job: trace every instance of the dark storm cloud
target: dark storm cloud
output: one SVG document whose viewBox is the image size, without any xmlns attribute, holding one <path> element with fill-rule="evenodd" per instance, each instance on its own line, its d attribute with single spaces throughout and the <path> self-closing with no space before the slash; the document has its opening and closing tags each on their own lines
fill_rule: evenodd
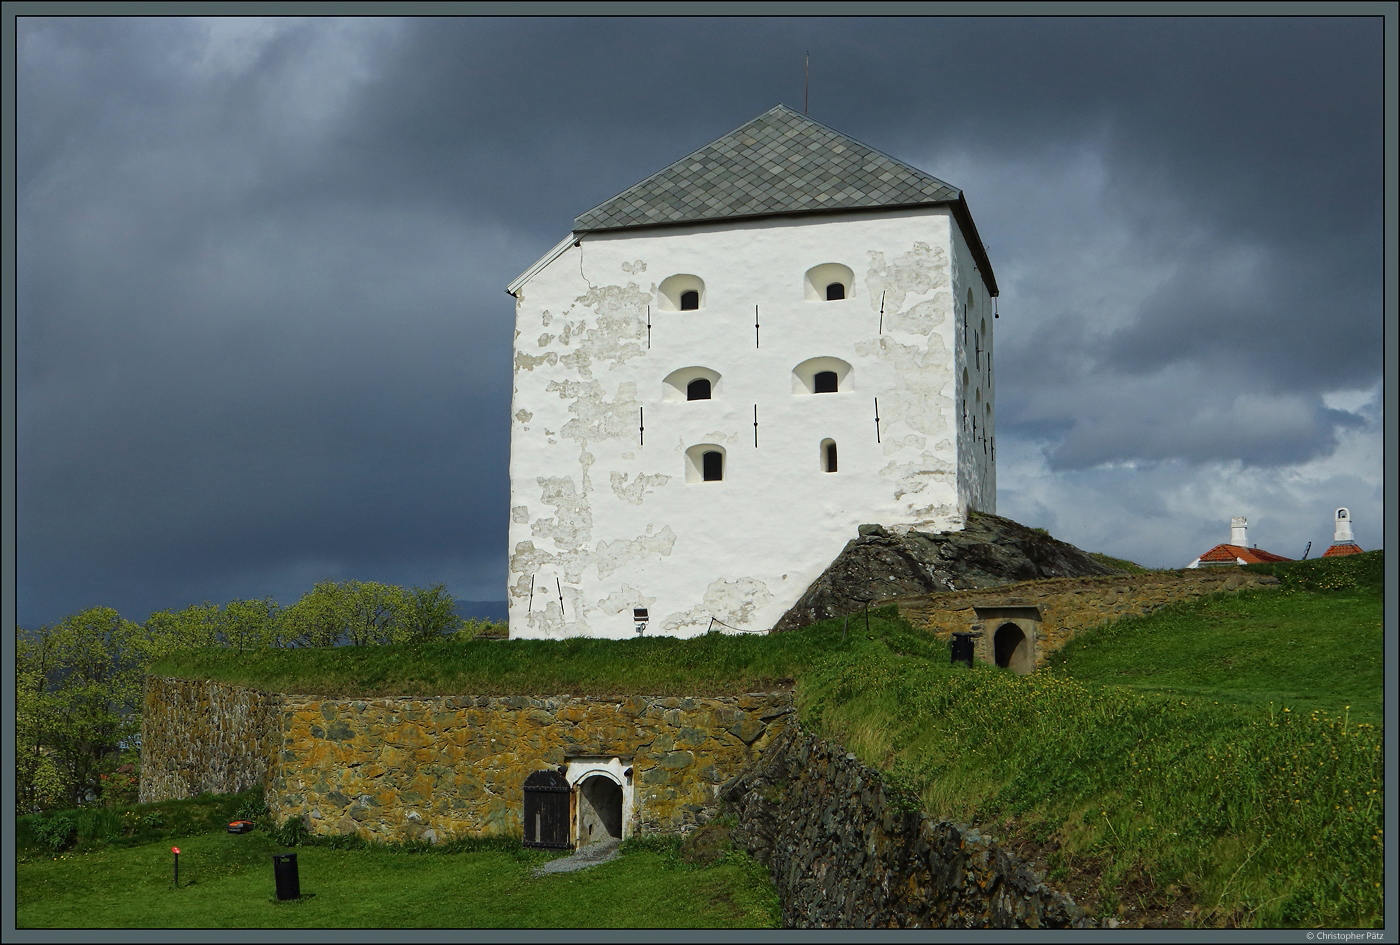
<svg viewBox="0 0 1400 945">
<path fill-rule="evenodd" d="M 29 18 L 19 25 L 18 115 L 21 621 L 38 622 L 103 602 L 135 615 L 201 600 L 272 594 L 288 602 L 322 576 L 446 584 L 463 598 L 499 598 L 504 575 L 511 306 L 502 287 L 566 233 L 574 216 L 779 102 L 802 107 L 802 54 L 812 53 L 812 117 L 965 188 L 1004 290 L 997 342 L 999 428 L 1008 448 L 1002 495 L 1086 528 L 1064 504 L 1108 488 L 1144 523 L 1168 514 L 1163 472 L 1129 483 L 1113 471 L 1143 464 L 1220 483 L 1215 467 L 1286 468 L 1355 450 L 1377 421 L 1326 404 L 1329 391 L 1371 389 L 1380 375 L 1381 28 L 1378 19 L 582 19 L 234 20 Z M 1194 542 L 1217 514 L 1210 509 L 1178 538 Z M 1287 497 L 1306 519 L 1306 490 Z"/>
</svg>

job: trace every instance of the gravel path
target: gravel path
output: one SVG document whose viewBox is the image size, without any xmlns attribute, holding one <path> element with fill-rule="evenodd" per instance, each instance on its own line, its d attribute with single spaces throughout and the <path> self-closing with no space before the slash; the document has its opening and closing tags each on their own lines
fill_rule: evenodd
<svg viewBox="0 0 1400 945">
<path fill-rule="evenodd" d="M 579 848 L 573 855 L 552 860 L 532 872 L 535 877 L 553 873 L 568 872 L 584 869 L 612 859 L 616 856 L 621 843 L 620 839 L 613 838 Z"/>
</svg>

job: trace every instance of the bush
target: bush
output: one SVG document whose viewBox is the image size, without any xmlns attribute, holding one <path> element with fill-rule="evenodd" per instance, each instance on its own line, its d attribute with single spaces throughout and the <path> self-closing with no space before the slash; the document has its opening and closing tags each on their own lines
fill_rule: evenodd
<svg viewBox="0 0 1400 945">
<path fill-rule="evenodd" d="M 273 828 L 271 835 L 278 845 L 290 847 L 302 845 L 310 836 L 310 831 L 301 817 L 292 817 L 279 826 Z"/>
<path fill-rule="evenodd" d="M 52 852 L 58 852 L 71 846 L 77 840 L 77 823 L 68 812 L 59 812 L 50 815 L 37 818 L 32 823 L 31 831 L 37 845 Z"/>
</svg>

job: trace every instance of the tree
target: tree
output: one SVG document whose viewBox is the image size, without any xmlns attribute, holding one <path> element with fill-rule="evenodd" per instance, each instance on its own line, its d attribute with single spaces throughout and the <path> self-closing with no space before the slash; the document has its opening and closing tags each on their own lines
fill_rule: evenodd
<svg viewBox="0 0 1400 945">
<path fill-rule="evenodd" d="M 69 794 L 68 777 L 56 763 L 48 744 L 50 731 L 55 727 L 56 707 L 47 680 L 53 648 L 46 645 L 46 637 L 28 639 L 17 631 L 16 638 L 15 721 L 16 787 L 15 808 L 17 816 L 60 805 Z"/>
<path fill-rule="evenodd" d="M 108 608 L 94 608 L 40 629 L 31 641 L 17 641 L 17 736 L 24 739 L 23 754 L 17 761 L 17 801 L 34 807 L 77 806 L 100 793 L 100 773 L 114 766 L 123 746 L 139 733 L 145 642 L 143 629 Z"/>
<path fill-rule="evenodd" d="M 224 644 L 234 648 L 240 653 L 247 649 L 262 647 L 275 647 L 284 645 L 284 610 L 272 597 L 259 600 L 233 600 L 226 605 L 220 621 L 221 637 Z"/>
<path fill-rule="evenodd" d="M 321 581 L 284 612 L 287 642 L 296 646 L 319 647 L 333 646 L 349 633 L 350 607 L 346 587 L 334 581 Z"/>
<path fill-rule="evenodd" d="M 162 657 L 179 650 L 219 645 L 222 622 L 218 606 L 207 601 L 176 612 L 163 611 L 152 614 L 144 624 L 143 656 L 146 662 Z"/>
<path fill-rule="evenodd" d="M 400 618 L 405 608 L 405 593 L 402 588 L 373 582 L 348 581 L 345 585 L 345 598 L 348 611 L 348 642 L 353 645 L 384 644 L 392 642 L 399 633 Z"/>
<path fill-rule="evenodd" d="M 440 582 L 429 588 L 414 587 L 402 593 L 402 608 L 397 629 L 398 633 L 393 642 L 400 643 L 424 642 L 454 636 L 463 624 L 463 619 L 455 613 L 455 599 Z"/>
</svg>

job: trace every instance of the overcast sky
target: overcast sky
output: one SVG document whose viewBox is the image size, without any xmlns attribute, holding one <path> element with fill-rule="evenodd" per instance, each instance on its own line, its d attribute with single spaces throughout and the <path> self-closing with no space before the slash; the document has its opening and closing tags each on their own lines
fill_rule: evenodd
<svg viewBox="0 0 1400 945">
<path fill-rule="evenodd" d="M 1231 515 L 1248 515 L 1251 543 L 1292 558 L 1327 548 L 1336 506 L 1349 506 L 1362 547 L 1382 545 L 1383 36 L 1380 18 L 1264 19 L 20 19 L 17 49 L 18 620 L 29 627 L 99 604 L 133 619 L 199 602 L 271 596 L 287 605 L 324 577 L 422 586 L 442 581 L 460 599 L 505 599 L 512 304 L 503 287 L 566 234 L 575 216 L 778 103 L 803 108 L 803 54 L 811 51 L 810 116 L 963 189 L 1003 291 L 997 328 L 998 512 L 1080 546 L 1156 566 L 1181 566 L 1228 536 Z"/>
</svg>

